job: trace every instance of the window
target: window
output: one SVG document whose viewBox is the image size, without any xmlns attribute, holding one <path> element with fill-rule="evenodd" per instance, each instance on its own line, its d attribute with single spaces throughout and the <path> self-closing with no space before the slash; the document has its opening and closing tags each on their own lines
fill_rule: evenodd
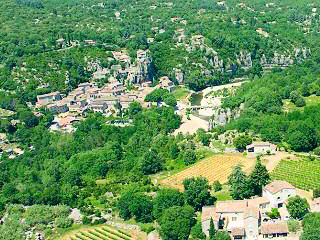
<svg viewBox="0 0 320 240">
<path fill-rule="evenodd" d="M 291 195 L 292 194 L 288 194 L 288 199 Z"/>
<path fill-rule="evenodd" d="M 232 217 L 232 221 L 237 221 L 237 217 Z"/>
<path fill-rule="evenodd" d="M 280 200 L 280 197 L 277 197 L 277 200 Z"/>
</svg>

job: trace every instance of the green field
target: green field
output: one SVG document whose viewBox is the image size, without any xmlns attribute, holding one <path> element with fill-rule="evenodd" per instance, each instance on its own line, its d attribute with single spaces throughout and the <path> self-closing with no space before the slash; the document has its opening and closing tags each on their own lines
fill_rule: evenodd
<svg viewBox="0 0 320 240">
<path fill-rule="evenodd" d="M 187 88 L 183 87 L 180 87 L 176 89 L 173 93 L 173 94 L 177 100 L 185 100 L 189 93 L 189 90 Z"/>
<path fill-rule="evenodd" d="M 106 226 L 101 226 L 103 227 L 98 227 L 82 230 L 80 230 L 73 234 L 63 238 L 63 239 L 78 240 L 128 240 L 132 240 L 137 238 L 131 236 L 131 234 L 127 233 L 127 232 L 110 227 Z"/>
<path fill-rule="evenodd" d="M 320 161 L 318 160 L 311 161 L 310 159 L 302 158 L 298 160 L 281 160 L 280 162 L 271 174 L 271 178 L 275 180 L 285 180 L 287 181 L 296 187 L 301 189 L 308 190 L 320 187 Z"/>
</svg>

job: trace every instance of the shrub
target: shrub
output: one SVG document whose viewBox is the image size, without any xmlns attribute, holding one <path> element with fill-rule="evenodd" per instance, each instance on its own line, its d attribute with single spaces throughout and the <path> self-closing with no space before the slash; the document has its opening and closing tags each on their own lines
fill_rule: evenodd
<svg viewBox="0 0 320 240">
<path fill-rule="evenodd" d="M 72 226 L 73 222 L 73 220 L 67 217 L 60 217 L 56 219 L 55 222 L 56 227 L 61 228 L 68 228 Z"/>
<path fill-rule="evenodd" d="M 217 192 L 221 190 L 222 190 L 222 186 L 220 182 L 217 180 L 215 182 L 214 180 L 213 187 L 215 192 Z"/>
<path fill-rule="evenodd" d="M 289 220 L 288 222 L 288 226 L 289 232 L 293 232 L 296 233 L 300 228 L 300 226 L 299 221 L 295 220 Z"/>
<path fill-rule="evenodd" d="M 91 224 L 92 219 L 90 218 L 86 215 L 85 214 L 82 218 L 82 223 L 85 225 Z"/>
<path fill-rule="evenodd" d="M 270 212 L 265 213 L 268 214 L 266 215 L 273 219 L 275 219 L 279 218 L 280 214 L 277 208 L 272 208 L 272 211 Z"/>
</svg>

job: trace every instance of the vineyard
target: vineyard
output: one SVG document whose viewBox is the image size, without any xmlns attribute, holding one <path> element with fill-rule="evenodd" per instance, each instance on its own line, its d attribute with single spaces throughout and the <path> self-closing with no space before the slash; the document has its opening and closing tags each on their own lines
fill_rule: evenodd
<svg viewBox="0 0 320 240">
<path fill-rule="evenodd" d="M 287 181 L 296 187 L 301 189 L 308 190 L 320 187 L 320 163 L 318 160 L 312 161 L 302 158 L 298 160 L 281 160 L 280 162 L 271 174 L 272 179 L 281 180 L 285 180 Z"/>
<path fill-rule="evenodd" d="M 248 160 L 243 157 L 235 156 L 213 156 L 206 159 L 199 162 L 199 163 L 195 164 L 191 167 L 184 170 L 161 181 L 160 183 L 167 186 L 174 188 L 178 188 L 179 190 L 183 190 L 183 186 L 182 183 L 184 179 L 191 177 L 203 177 L 208 178 L 209 184 L 213 184 L 214 181 L 218 180 L 222 183 L 226 183 L 229 176 L 231 172 L 233 167 L 239 163 L 243 164 L 243 170 L 247 171 L 252 168 L 255 163 L 256 162 L 252 160 Z"/>
<path fill-rule="evenodd" d="M 98 227 L 84 230 L 80 230 L 74 234 L 69 236 L 64 239 L 73 240 L 134 240 L 137 238 L 132 236 L 128 233 L 122 230 L 109 227 L 105 226 L 101 226 L 103 227 Z"/>
</svg>

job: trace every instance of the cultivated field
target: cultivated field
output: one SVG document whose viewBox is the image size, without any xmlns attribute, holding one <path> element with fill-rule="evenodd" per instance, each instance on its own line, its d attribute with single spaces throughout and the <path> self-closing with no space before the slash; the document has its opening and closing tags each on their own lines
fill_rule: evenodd
<svg viewBox="0 0 320 240">
<path fill-rule="evenodd" d="M 222 184 L 227 182 L 229 176 L 231 172 L 233 167 L 239 163 L 243 164 L 243 170 L 247 172 L 251 170 L 255 163 L 255 159 L 247 159 L 243 157 L 239 156 L 212 156 L 195 164 L 189 168 L 186 169 L 163 180 L 159 183 L 175 188 L 178 188 L 179 190 L 183 190 L 183 186 L 182 183 L 184 179 L 191 177 L 197 177 L 201 176 L 207 178 L 210 184 L 214 184 L 214 181 L 219 180 Z"/>
<path fill-rule="evenodd" d="M 134 236 L 129 233 L 122 230 L 113 228 L 108 226 L 100 226 L 100 227 L 81 229 L 75 232 L 70 233 L 63 237 L 62 236 L 62 240 L 134 240 L 139 239 L 138 236 Z"/>
<path fill-rule="evenodd" d="M 311 161 L 308 159 L 300 158 L 297 160 L 281 160 L 280 162 L 271 174 L 272 179 L 283 180 L 287 181 L 296 187 L 301 189 L 308 190 L 320 187 L 320 161 L 318 160 Z"/>
</svg>

